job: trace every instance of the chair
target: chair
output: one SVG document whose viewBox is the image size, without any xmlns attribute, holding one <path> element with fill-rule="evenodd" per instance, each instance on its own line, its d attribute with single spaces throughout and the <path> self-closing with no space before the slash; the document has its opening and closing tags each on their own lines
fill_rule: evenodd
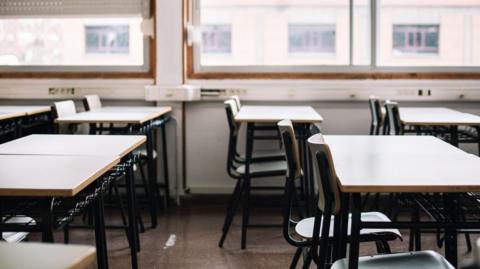
<svg viewBox="0 0 480 269">
<path fill-rule="evenodd" d="M 227 116 L 227 120 L 229 128 L 229 138 L 227 160 L 227 172 L 230 177 L 236 180 L 236 184 L 233 192 L 227 205 L 227 210 L 222 231 L 222 235 L 218 245 L 222 248 L 237 209 L 241 201 L 243 205 L 242 220 L 242 249 L 246 248 L 247 230 L 248 227 L 258 227 L 259 225 L 249 224 L 250 212 L 250 196 L 251 190 L 260 189 L 267 189 L 270 187 L 252 187 L 250 179 L 255 180 L 267 177 L 277 176 L 281 176 L 286 173 L 287 165 L 284 160 L 273 160 L 269 157 L 265 158 L 263 154 L 258 155 L 257 153 L 253 154 L 252 162 L 250 164 L 250 178 L 245 177 L 245 165 L 243 160 L 239 160 L 238 156 L 237 147 L 238 134 L 240 125 L 233 120 L 238 110 L 234 100 L 230 99 L 224 102 Z M 261 225 L 269 227 L 274 225 Z M 279 189 L 274 187 L 272 189 Z"/>
<path fill-rule="evenodd" d="M 377 255 L 359 258 L 358 269 L 434 269 L 454 269 L 454 267 L 441 255 L 433 251 L 416 251 L 418 252 L 413 252 L 390 254 Z M 342 259 L 337 261 L 332 265 L 331 269 L 348 269 L 348 259 Z"/>
<path fill-rule="evenodd" d="M 260 123 L 262 124 L 257 124 L 256 128 L 260 131 L 260 130 L 269 133 L 276 130 L 277 134 L 276 135 L 270 134 L 266 134 L 262 136 L 262 139 L 278 140 L 280 147 L 281 145 L 281 140 L 280 135 L 278 132 L 278 128 L 276 124 L 266 123 Z M 240 97 L 237 95 L 233 95 L 228 98 L 234 100 L 236 107 L 237 113 L 239 112 L 242 106 L 241 105 Z M 284 153 L 283 150 L 272 150 L 274 151 L 270 151 L 264 152 L 268 155 L 276 155 L 277 159 L 281 157 L 284 157 Z M 259 154 L 263 154 L 261 153 L 257 153 L 257 157 L 259 157 Z"/>
<path fill-rule="evenodd" d="M 55 102 L 52 107 L 51 111 L 54 119 L 73 115 L 77 113 L 76 109 L 75 104 L 72 100 L 67 100 L 65 101 Z M 75 124 L 68 124 L 65 129 L 61 127 L 63 126 L 56 125 L 56 133 L 64 133 L 72 134 L 77 132 L 77 125 Z"/>
<path fill-rule="evenodd" d="M 369 99 L 369 106 L 371 114 L 371 116 L 370 135 L 378 135 L 380 134 L 380 130 L 383 122 L 383 118 L 380 100 L 376 97 L 372 95 Z"/>
<path fill-rule="evenodd" d="M 386 113 L 385 120 L 385 124 L 383 132 L 384 135 L 403 135 L 404 133 L 404 127 L 401 121 L 400 116 L 398 103 L 387 100 L 385 103 L 385 109 Z"/>
<path fill-rule="evenodd" d="M 474 245 L 473 250 L 473 262 L 467 265 L 468 266 L 460 267 L 463 269 L 480 269 L 480 239 L 477 239 L 477 240 Z"/>
<path fill-rule="evenodd" d="M 98 95 L 86 95 L 84 99 L 83 98 L 83 103 L 86 111 L 88 111 L 98 109 L 102 107 L 102 104 L 100 99 Z"/>
<path fill-rule="evenodd" d="M 140 170 L 140 174 L 142 183 L 142 187 L 148 200 L 150 200 L 150 194 L 145 174 L 143 167 L 146 163 L 147 153 L 145 149 L 138 149 L 134 151 L 134 154 L 139 156 L 139 157 L 133 167 L 135 171 Z M 103 105 L 99 96 L 97 95 L 86 95 L 83 100 L 84 107 L 86 111 L 89 111 L 101 109 Z M 121 214 L 124 224 L 126 223 L 123 211 L 123 206 L 121 201 L 117 182 L 114 182 L 113 187 L 114 192 L 115 190 L 115 195 L 121 208 Z M 90 129 L 92 134 L 95 133 L 102 134 L 103 130 L 103 124 L 90 124 Z M 141 232 L 145 232 L 144 224 L 142 219 L 140 210 L 137 210 L 138 217 L 137 215 L 139 229 Z M 157 155 L 154 151 L 154 157 L 156 160 Z M 115 132 L 110 131 L 111 134 L 115 134 Z M 113 123 L 109 126 L 113 127 Z M 140 208 L 138 204 L 136 208 Z M 113 128 L 109 129 L 113 130 Z"/>
<path fill-rule="evenodd" d="M 55 118 L 59 118 L 73 115 L 77 113 L 75 105 L 73 101 L 72 100 L 69 100 L 65 101 L 55 102 L 53 106 L 53 111 L 55 115 Z"/>
<path fill-rule="evenodd" d="M 330 241 L 331 229 L 330 229 L 332 217 L 338 216 L 342 208 L 340 191 L 338 185 L 337 178 L 331 152 L 328 145 L 321 134 L 317 134 L 309 139 L 309 145 L 312 157 L 319 187 L 318 211 L 315 217 L 314 222 L 313 234 L 320 234 L 320 237 L 313 237 L 312 243 L 313 243 L 311 254 L 318 267 L 322 269 L 328 260 L 326 250 Z M 383 254 L 360 258 L 358 268 L 367 269 L 394 269 L 398 268 L 421 269 L 429 268 L 444 269 L 453 269 L 453 267 L 440 255 L 432 251 L 420 251 L 416 252 L 393 254 Z M 375 213 L 376 220 L 365 214 L 369 213 L 362 213 L 361 217 L 363 221 L 390 221 L 385 216 L 379 213 Z M 348 269 L 348 259 L 341 259 L 334 262 L 331 269 Z M 360 231 L 360 236 L 370 231 L 376 235 L 392 233 L 396 235 L 397 231 L 387 229 L 382 231 L 366 229 Z"/>
<path fill-rule="evenodd" d="M 318 236 L 312 236 L 315 234 L 321 235 L 313 230 L 316 218 L 310 217 L 297 222 L 291 218 L 291 211 L 295 195 L 295 180 L 301 179 L 302 174 L 298 150 L 298 146 L 296 142 L 293 126 L 290 120 L 284 120 L 278 123 L 282 137 L 287 157 L 288 167 L 287 177 L 285 190 L 286 202 L 283 215 L 284 219 L 283 230 L 284 236 L 289 243 L 298 248 L 290 266 L 294 269 L 304 248 L 311 249 L 314 241 L 318 240 Z M 376 242 L 378 253 L 389 253 L 390 249 L 388 242 L 402 237 L 400 233 L 397 229 L 369 229 L 367 230 L 362 230 L 360 237 L 361 242 Z M 322 181 L 328 180 L 324 175 L 320 176 L 318 168 L 314 163 L 314 171 L 319 191 L 318 197 L 319 205 L 325 204 L 325 200 L 331 195 L 332 190 L 325 187 Z M 377 212 L 368 212 L 362 214 L 362 219 L 374 221 L 391 221 L 384 215 Z M 329 242 L 324 250 L 330 249 L 333 238 L 333 229 L 328 228 L 335 222 L 329 214 L 327 228 L 329 232 L 327 236 Z M 300 241 L 294 239 L 290 232 L 291 228 L 294 228 L 296 234 L 304 240 Z M 312 257 L 308 256 L 304 267 L 309 265 Z M 322 134 L 317 134 L 312 137 L 319 137 L 323 139 Z M 340 201 L 340 195 L 337 189 L 337 200 Z M 319 209 L 326 213 L 326 210 L 319 206 Z M 340 207 L 334 212 L 339 213 Z"/>
</svg>

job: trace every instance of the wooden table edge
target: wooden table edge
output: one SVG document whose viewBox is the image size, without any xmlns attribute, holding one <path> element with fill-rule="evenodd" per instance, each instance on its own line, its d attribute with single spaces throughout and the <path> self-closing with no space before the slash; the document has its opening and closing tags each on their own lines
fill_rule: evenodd
<svg viewBox="0 0 480 269">
<path fill-rule="evenodd" d="M 120 153 L 120 157 L 122 158 L 124 157 L 131 152 L 132 152 L 139 147 L 145 143 L 146 143 L 146 136 L 142 136 L 142 138 L 137 142 L 133 145 L 127 149 Z"/>
<path fill-rule="evenodd" d="M 280 121 L 282 120 L 278 120 L 260 119 L 253 120 L 249 119 L 240 119 L 234 118 L 235 122 L 242 123 L 276 123 Z M 323 118 L 319 119 L 305 120 L 300 120 L 290 119 L 294 124 L 297 123 L 303 124 L 310 123 L 310 124 L 315 123 L 321 123 L 323 122 Z"/>
<path fill-rule="evenodd" d="M 96 249 L 97 248 L 93 247 L 88 248 L 90 249 L 89 253 L 87 253 L 82 257 L 80 257 L 76 260 L 74 262 L 71 266 L 66 269 L 83 269 L 87 267 L 89 265 L 93 263 L 96 259 Z"/>
<path fill-rule="evenodd" d="M 26 116 L 27 114 L 23 112 L 4 112 L 0 111 L 0 120 L 6 120 L 13 119 Z"/>
<path fill-rule="evenodd" d="M 415 126 L 480 126 L 480 122 L 474 122 L 476 123 L 470 122 L 461 122 L 463 123 L 455 122 L 457 123 L 451 122 L 434 122 L 436 123 L 430 122 L 417 122 L 419 121 L 411 122 L 401 120 L 401 121 L 404 125 Z"/>
<path fill-rule="evenodd" d="M 29 116 L 45 113 L 50 112 L 51 112 L 51 108 L 50 107 L 46 107 L 44 108 L 39 108 L 37 109 L 26 113 L 28 117 Z"/>
<path fill-rule="evenodd" d="M 0 196 L 11 197 L 73 197 L 84 189 L 116 165 L 120 163 L 120 156 L 116 156 L 116 158 L 112 162 L 101 169 L 92 175 L 86 180 L 72 189 L 41 189 L 32 191 L 31 189 L 8 189 L 6 188 L 1 190 Z"/>
<path fill-rule="evenodd" d="M 77 186 L 71 191 L 71 195 L 69 196 L 73 197 L 83 190 L 84 189 L 89 185 L 95 181 L 116 165 L 120 163 L 121 156 L 117 156 L 112 162 L 96 173 L 88 178 L 87 180 Z"/>
<path fill-rule="evenodd" d="M 424 185 L 414 186 L 397 186 L 393 185 L 385 186 L 367 186 L 363 185 L 351 186 L 342 186 L 341 183 L 339 187 L 341 192 L 348 193 L 365 193 L 369 192 L 374 193 L 423 193 L 427 192 L 442 193 L 457 193 L 476 192 L 480 192 L 480 186 L 462 185 L 464 186 L 433 186 L 429 185 L 425 186 Z"/>
</svg>

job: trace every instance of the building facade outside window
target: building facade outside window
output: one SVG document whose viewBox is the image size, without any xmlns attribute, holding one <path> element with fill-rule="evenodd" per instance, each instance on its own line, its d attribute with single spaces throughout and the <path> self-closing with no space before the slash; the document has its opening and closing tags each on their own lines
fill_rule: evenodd
<svg viewBox="0 0 480 269">
<path fill-rule="evenodd" d="M 204 25 L 202 28 L 202 53 L 209 53 L 230 54 L 231 52 L 232 34 L 232 30 L 231 25 L 225 24 L 219 24 L 215 25 Z"/>
<path fill-rule="evenodd" d="M 393 25 L 393 46 L 394 52 L 399 54 L 406 53 L 423 53 L 438 54 L 439 38 L 439 25 Z"/>
<path fill-rule="evenodd" d="M 115 54 L 117 53 L 122 54 L 129 54 L 129 25 L 103 25 L 101 26 L 85 26 L 85 31 L 86 53 L 92 53 Z"/>
<path fill-rule="evenodd" d="M 334 54 L 336 51 L 336 37 L 335 39 L 336 32 L 335 25 L 309 24 L 289 24 L 288 29 L 288 33 L 289 53 L 330 53 Z"/>
</svg>

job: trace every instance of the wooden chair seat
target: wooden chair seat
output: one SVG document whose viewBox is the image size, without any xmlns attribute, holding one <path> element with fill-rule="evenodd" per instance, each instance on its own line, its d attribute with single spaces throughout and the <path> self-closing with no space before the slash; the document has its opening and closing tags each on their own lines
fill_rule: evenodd
<svg viewBox="0 0 480 269">
<path fill-rule="evenodd" d="M 313 238 L 312 237 L 315 218 L 312 217 L 301 220 L 296 226 L 295 229 L 296 233 L 304 238 L 309 239 Z M 366 235 L 370 234 L 375 235 L 385 235 L 390 234 L 394 236 L 393 238 L 401 238 L 402 236 L 398 229 L 362 229 L 360 233 L 362 235 Z M 366 212 L 361 214 L 362 221 L 387 222 L 391 221 L 387 216 L 382 213 L 378 212 Z M 331 222 L 329 236 L 333 238 L 334 217 L 332 217 Z M 351 215 L 349 215 L 349 221 L 348 223 L 349 227 L 348 231 L 348 235 L 350 235 Z"/>
<path fill-rule="evenodd" d="M 454 267 L 443 257 L 439 254 L 433 251 L 420 251 L 414 252 L 379 255 L 372 256 L 360 257 L 358 267 L 360 269 L 436 269 L 454 269 Z M 331 269 L 348 269 L 348 259 L 342 259 L 335 262 L 331 267 Z"/>
</svg>

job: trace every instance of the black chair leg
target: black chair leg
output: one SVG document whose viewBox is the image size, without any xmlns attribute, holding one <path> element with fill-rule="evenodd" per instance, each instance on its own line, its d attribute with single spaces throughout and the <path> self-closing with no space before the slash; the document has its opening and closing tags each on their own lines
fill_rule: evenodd
<svg viewBox="0 0 480 269">
<path fill-rule="evenodd" d="M 227 206 L 227 210 L 224 223 L 222 230 L 222 235 L 218 245 L 220 248 L 223 247 L 224 242 L 228 233 L 230 227 L 233 221 L 236 211 L 241 200 L 242 190 L 242 185 L 243 183 L 240 179 L 236 184 L 234 191 Z"/>
<path fill-rule="evenodd" d="M 69 224 L 68 223 L 66 224 L 65 225 L 63 229 L 64 235 L 64 244 L 69 244 Z"/>
<path fill-rule="evenodd" d="M 300 247 L 298 247 L 294 255 L 289 268 L 291 269 L 295 269 L 301 256 L 302 252 L 302 248 Z"/>
<path fill-rule="evenodd" d="M 244 181 L 244 186 L 243 195 L 244 193 L 243 202 L 243 207 L 242 224 L 241 245 L 241 249 L 246 249 L 247 235 L 247 229 L 249 224 L 250 210 L 250 178 L 245 178 Z"/>
<path fill-rule="evenodd" d="M 116 200 L 117 205 L 120 211 L 121 218 L 122 222 L 123 225 L 127 225 L 127 222 L 125 212 L 121 198 L 117 182 L 115 181 L 113 181 L 113 187 L 114 193 Z"/>
<path fill-rule="evenodd" d="M 141 161 L 138 161 L 137 163 L 140 173 L 141 179 L 144 189 L 145 196 L 148 202 L 151 198 L 151 195 L 148 183 L 147 184 L 147 179 L 145 173 L 145 172 L 143 169 L 143 165 Z"/>
<path fill-rule="evenodd" d="M 308 251 L 304 257 L 304 263 L 302 267 L 302 269 L 307 269 L 309 268 L 312 261 L 312 255 L 309 249 Z"/>
</svg>

